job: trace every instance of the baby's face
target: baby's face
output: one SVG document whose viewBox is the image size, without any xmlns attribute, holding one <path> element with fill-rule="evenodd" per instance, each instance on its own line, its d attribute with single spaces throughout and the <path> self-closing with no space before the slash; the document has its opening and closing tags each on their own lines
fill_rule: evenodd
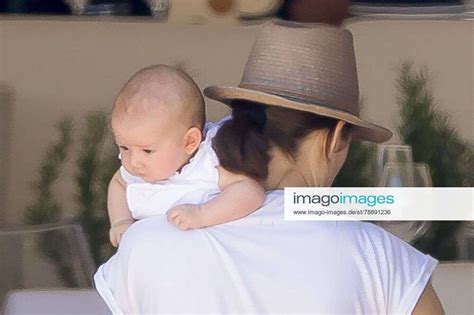
<svg viewBox="0 0 474 315">
<path fill-rule="evenodd" d="M 135 117 L 127 116 L 116 119 L 112 119 L 112 127 L 116 144 L 118 145 L 121 155 L 121 162 L 125 169 L 134 176 L 138 176 L 148 182 L 154 182 L 170 178 L 189 158 L 185 151 L 184 134 L 185 132 L 180 124 L 174 124 L 169 121 L 158 119 L 152 115 L 146 115 L 136 116 Z"/>
</svg>

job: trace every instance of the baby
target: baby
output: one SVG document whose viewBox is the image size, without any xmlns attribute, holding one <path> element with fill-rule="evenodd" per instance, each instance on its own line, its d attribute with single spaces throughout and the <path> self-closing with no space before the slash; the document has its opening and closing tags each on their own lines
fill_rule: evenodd
<svg viewBox="0 0 474 315">
<path fill-rule="evenodd" d="M 157 200 L 164 200 L 157 213 L 166 213 L 168 221 L 182 230 L 196 229 L 219 224 L 241 218 L 253 212 L 263 204 L 265 194 L 262 186 L 256 181 L 246 176 L 230 172 L 219 166 L 218 159 L 212 149 L 212 139 L 219 126 L 205 128 L 205 113 L 204 100 L 199 88 L 193 80 L 182 71 L 163 65 L 156 65 L 142 69 L 132 76 L 119 93 L 113 106 L 111 117 L 111 125 L 116 144 L 119 148 L 122 166 L 114 175 L 109 185 L 108 194 L 108 211 L 111 225 L 110 240 L 115 247 L 119 244 L 123 234 L 135 219 L 140 219 L 150 215 L 136 208 L 131 199 L 134 195 L 130 188 L 153 190 L 155 195 L 166 191 Z M 215 188 L 218 193 L 215 197 L 200 204 L 187 203 L 179 204 L 184 200 L 193 200 L 189 197 L 197 194 L 194 186 L 199 182 L 205 183 L 206 190 Z M 146 199 L 141 204 L 148 208 L 157 207 Z"/>
</svg>

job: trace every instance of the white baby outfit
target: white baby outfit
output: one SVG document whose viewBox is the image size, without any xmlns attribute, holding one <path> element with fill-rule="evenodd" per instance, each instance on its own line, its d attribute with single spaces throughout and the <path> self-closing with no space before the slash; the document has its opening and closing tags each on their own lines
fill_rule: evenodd
<svg viewBox="0 0 474 315">
<path fill-rule="evenodd" d="M 133 217 L 138 220 L 147 217 L 166 213 L 166 211 L 177 205 L 186 204 L 201 204 L 211 199 L 220 192 L 218 185 L 218 172 L 217 167 L 219 163 L 217 156 L 212 147 L 212 141 L 222 123 L 229 118 L 225 118 L 219 122 L 206 124 L 204 130 L 205 139 L 201 143 L 197 152 L 181 170 L 168 179 L 153 183 L 147 183 L 142 178 L 131 175 L 123 166 L 120 169 L 121 176 L 127 184 L 126 193 L 126 197 L 128 205 Z"/>
</svg>

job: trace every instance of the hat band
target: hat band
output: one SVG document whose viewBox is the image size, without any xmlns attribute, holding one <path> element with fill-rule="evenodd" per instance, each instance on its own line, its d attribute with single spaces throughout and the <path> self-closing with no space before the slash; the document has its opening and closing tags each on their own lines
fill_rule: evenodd
<svg viewBox="0 0 474 315">
<path fill-rule="evenodd" d="M 319 100 L 306 95 L 284 91 L 263 85 L 251 83 L 241 83 L 239 84 L 239 88 L 243 88 L 256 91 L 258 92 L 262 92 L 270 94 L 287 99 L 291 101 L 295 101 L 301 103 L 311 105 L 317 105 L 340 111 L 348 113 L 357 117 L 359 117 L 359 113 L 352 110 L 349 110 L 345 107 L 341 108 L 336 106 L 327 104 Z"/>
</svg>

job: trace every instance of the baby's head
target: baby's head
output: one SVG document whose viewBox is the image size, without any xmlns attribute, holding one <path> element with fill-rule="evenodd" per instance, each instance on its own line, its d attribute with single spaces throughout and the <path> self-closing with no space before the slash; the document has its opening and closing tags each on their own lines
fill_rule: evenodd
<svg viewBox="0 0 474 315">
<path fill-rule="evenodd" d="M 111 117 L 112 130 L 121 154 L 122 164 L 128 172 L 149 182 L 154 182 L 169 178 L 185 164 L 186 164 L 197 149 L 202 139 L 202 131 L 205 120 L 205 113 L 204 100 L 199 88 L 189 75 L 177 69 L 163 65 L 155 65 L 140 70 L 132 76 L 120 91 L 113 106 Z"/>
</svg>

